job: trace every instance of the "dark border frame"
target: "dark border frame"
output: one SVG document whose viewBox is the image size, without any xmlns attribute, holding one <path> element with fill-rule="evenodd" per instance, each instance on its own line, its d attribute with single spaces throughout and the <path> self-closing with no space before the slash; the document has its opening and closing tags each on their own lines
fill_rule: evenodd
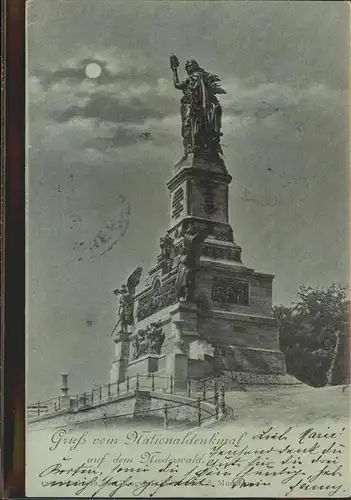
<svg viewBox="0 0 351 500">
<path fill-rule="evenodd" d="M 1 0 L 1 21 L 2 35 L 1 39 L 2 65 L 2 163 L 3 183 L 1 187 L 2 203 L 2 239 L 1 243 L 2 265 L 1 296 L 3 303 L 1 310 L 2 330 L 1 347 L 2 361 L 2 413 L 1 417 L 2 449 L 1 457 L 2 475 L 2 483 L 0 487 L 0 496 L 5 497 L 25 497 L 25 491 L 25 61 L 25 0 Z"/>
</svg>

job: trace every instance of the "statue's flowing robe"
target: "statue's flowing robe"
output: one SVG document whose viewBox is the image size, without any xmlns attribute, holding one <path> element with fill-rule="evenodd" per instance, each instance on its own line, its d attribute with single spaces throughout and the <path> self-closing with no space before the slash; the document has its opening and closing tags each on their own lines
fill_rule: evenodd
<svg viewBox="0 0 351 500">
<path fill-rule="evenodd" d="M 210 86 L 206 82 L 206 74 L 203 70 L 192 73 L 186 82 L 186 86 L 181 103 L 182 133 L 186 147 L 190 150 L 197 145 L 209 146 L 208 142 L 212 140 L 218 141 L 221 127 L 221 119 L 222 111 L 218 99 L 212 91 Z"/>
<path fill-rule="evenodd" d="M 193 291 L 196 273 L 198 269 L 200 258 L 201 245 L 213 230 L 212 225 L 208 225 L 203 229 L 199 231 L 194 235 L 188 234 L 183 235 L 183 248 L 179 258 L 178 271 L 176 282 L 176 289 L 179 296 L 180 290 L 186 288 L 191 296 Z"/>
<path fill-rule="evenodd" d="M 195 237 L 191 235 L 185 235 L 183 238 L 183 251 L 179 258 L 178 273 L 176 281 L 176 290 L 179 292 L 182 288 L 190 286 L 192 277 L 196 270 L 197 259 L 198 249 L 194 245 L 194 241 Z"/>
<path fill-rule="evenodd" d="M 127 294 L 122 294 L 120 300 L 119 304 L 119 308 L 117 312 L 118 323 L 116 324 L 121 324 L 122 328 L 133 324 L 133 298 L 129 296 L 131 295 L 129 293 Z"/>
<path fill-rule="evenodd" d="M 187 286 L 188 282 L 188 274 L 189 270 L 187 264 L 187 259 L 188 261 L 187 255 L 181 255 L 179 259 L 179 264 L 177 277 L 175 285 L 178 292 L 183 288 Z"/>
</svg>

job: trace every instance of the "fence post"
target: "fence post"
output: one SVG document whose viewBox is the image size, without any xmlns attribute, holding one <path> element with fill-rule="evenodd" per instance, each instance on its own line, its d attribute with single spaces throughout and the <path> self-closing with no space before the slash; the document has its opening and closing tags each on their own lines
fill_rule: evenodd
<svg viewBox="0 0 351 500">
<path fill-rule="evenodd" d="M 191 380 L 192 379 L 188 378 L 187 383 L 187 388 L 188 396 L 190 399 L 191 393 Z"/>
<path fill-rule="evenodd" d="M 37 406 L 37 415 L 40 416 L 40 401 L 38 401 Z"/>
<path fill-rule="evenodd" d="M 154 373 L 152 373 L 152 392 L 154 392 L 155 386 Z"/>
<path fill-rule="evenodd" d="M 117 394 L 119 397 L 120 393 L 120 382 L 118 379 L 117 384 Z"/>
<path fill-rule="evenodd" d="M 128 393 L 129 391 L 129 383 L 130 379 L 129 381 L 129 376 L 127 376 L 126 385 L 126 389 Z"/>
<path fill-rule="evenodd" d="M 102 387 L 100 384 L 99 391 L 99 399 L 101 403 L 102 400 Z"/>
<path fill-rule="evenodd" d="M 139 390 L 139 373 L 137 373 L 136 376 L 136 390 Z"/>
<path fill-rule="evenodd" d="M 164 427 L 167 428 L 168 428 L 168 407 L 166 403 L 164 405 Z"/>
<path fill-rule="evenodd" d="M 61 398 L 62 397 L 58 396 L 58 410 L 60 410 L 61 406 Z"/>
<path fill-rule="evenodd" d="M 203 385 L 203 400 L 207 399 L 206 398 L 206 383 L 204 380 Z"/>
<path fill-rule="evenodd" d="M 84 392 L 83 397 L 83 401 L 84 407 L 87 403 L 87 396 L 86 392 Z"/>
<path fill-rule="evenodd" d="M 76 397 L 76 405 L 78 409 L 79 406 L 79 394 L 77 394 Z"/>
<path fill-rule="evenodd" d="M 95 403 L 94 402 L 94 389 L 92 389 L 91 394 L 91 404 Z"/>
<path fill-rule="evenodd" d="M 219 408 L 219 400 L 218 393 L 216 390 L 214 395 L 215 405 L 215 419 L 218 420 Z"/>
<path fill-rule="evenodd" d="M 198 426 L 202 425 L 201 424 L 201 400 L 199 397 L 197 400 L 198 416 Z"/>
<path fill-rule="evenodd" d="M 170 392 L 172 395 L 173 391 L 173 377 L 171 374 L 170 379 Z"/>
<path fill-rule="evenodd" d="M 215 398 L 218 397 L 219 393 L 218 392 L 218 383 L 217 379 L 215 379 L 214 386 L 214 396 Z"/>
<path fill-rule="evenodd" d="M 224 415 L 225 413 L 226 406 L 225 403 L 225 389 L 223 384 L 221 387 L 221 410 Z"/>
<path fill-rule="evenodd" d="M 111 394 L 111 385 L 112 384 L 108 383 L 108 400 L 110 398 Z"/>
<path fill-rule="evenodd" d="M 218 420 L 219 406 L 219 394 L 218 385 L 218 381 L 219 380 L 215 379 L 214 384 L 214 391 L 215 409 L 215 416 L 216 420 Z"/>
</svg>

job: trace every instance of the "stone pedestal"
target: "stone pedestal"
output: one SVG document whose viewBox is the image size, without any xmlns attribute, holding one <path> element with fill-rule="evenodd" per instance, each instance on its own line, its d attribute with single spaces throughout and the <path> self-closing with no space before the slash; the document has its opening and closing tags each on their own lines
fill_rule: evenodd
<svg viewBox="0 0 351 500">
<path fill-rule="evenodd" d="M 171 331 L 168 340 L 169 344 L 168 348 L 169 352 L 166 359 L 166 372 L 174 377 L 174 388 L 186 389 L 186 380 L 188 377 L 188 369 L 189 347 L 192 342 L 199 339 L 198 326 L 198 315 L 197 304 L 185 302 L 180 302 L 171 308 L 169 313 L 171 317 Z"/>
<path fill-rule="evenodd" d="M 166 361 L 166 369 L 168 374 L 173 377 L 173 384 L 174 390 L 187 390 L 188 366 L 188 356 L 184 353 L 179 352 L 177 353 L 173 353 L 168 355 Z"/>
<path fill-rule="evenodd" d="M 62 384 L 61 386 L 60 407 L 62 409 L 70 408 L 70 397 L 68 391 L 69 391 L 68 386 L 68 374 L 66 373 L 61 373 Z"/>
<path fill-rule="evenodd" d="M 128 363 L 129 356 L 130 342 L 129 333 L 123 333 L 121 332 L 115 335 L 114 341 L 116 345 L 115 350 L 115 356 L 110 373 L 110 383 L 112 384 L 118 382 L 124 382 L 126 378 L 126 374 Z"/>
<path fill-rule="evenodd" d="M 132 377 L 138 374 L 142 374 L 153 373 L 157 371 L 158 367 L 159 355 L 155 354 L 147 354 L 139 358 L 129 361 L 128 366 L 128 376 Z"/>
<path fill-rule="evenodd" d="M 198 305 L 192 302 L 184 302 L 180 301 L 170 309 L 169 313 L 171 317 L 171 322 L 172 326 L 170 338 L 174 337 L 174 343 L 176 348 L 176 352 L 185 352 L 187 355 L 189 351 L 189 344 L 194 341 L 199 339 L 198 324 Z"/>
<path fill-rule="evenodd" d="M 66 409 L 70 408 L 70 397 L 68 396 L 60 396 L 60 409 Z"/>
<path fill-rule="evenodd" d="M 214 350 L 213 346 L 206 341 L 204 340 L 196 340 L 190 344 L 189 354 L 189 358 L 191 359 L 198 360 L 205 360 L 207 356 L 208 357 L 213 357 L 214 355 Z"/>
<path fill-rule="evenodd" d="M 167 259 L 161 251 L 156 263 L 150 270 L 144 286 L 134 297 L 135 311 L 134 337 L 139 330 L 147 331 L 155 322 L 160 322 L 165 337 L 158 360 L 151 356 L 129 361 L 128 375 L 151 373 L 160 379 L 173 377 L 174 389 L 185 389 L 187 377 L 201 378 L 228 371 L 280 375 L 285 373 L 284 357 L 279 348 L 279 333 L 277 324 L 272 314 L 272 291 L 273 275 L 262 273 L 245 266 L 242 260 L 242 250 L 235 239 L 228 215 L 229 185 L 232 179 L 222 158 L 217 154 L 207 155 L 189 154 L 176 165 L 172 176 L 167 185 L 170 195 L 170 218 L 169 227 L 166 234 L 170 247 Z M 190 250 L 196 252 L 195 266 L 193 303 L 179 301 L 176 287 L 179 257 L 187 248 L 185 244 L 194 235 L 195 246 Z M 116 343 L 116 358 L 111 374 L 111 381 L 125 379 L 125 372 L 129 354 L 129 339 L 119 339 Z M 202 243 L 195 237 L 211 225 L 211 232 Z"/>
</svg>

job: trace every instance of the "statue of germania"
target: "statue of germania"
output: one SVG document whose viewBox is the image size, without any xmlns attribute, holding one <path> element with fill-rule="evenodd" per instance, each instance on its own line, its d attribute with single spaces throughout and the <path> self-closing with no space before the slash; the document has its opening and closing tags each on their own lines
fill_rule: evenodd
<svg viewBox="0 0 351 500">
<path fill-rule="evenodd" d="M 170 58 L 170 63 L 173 74 L 173 81 L 175 88 L 182 90 L 184 95 L 181 100 L 181 109 L 182 133 L 185 155 L 192 153 L 201 152 L 209 154 L 218 153 L 222 154 L 222 149 L 220 144 L 222 109 L 216 95 L 226 93 L 219 84 L 220 78 L 216 75 L 207 72 L 193 59 L 186 61 L 185 68 L 189 78 L 180 83 L 178 75 L 179 60 L 174 54 Z"/>
</svg>

